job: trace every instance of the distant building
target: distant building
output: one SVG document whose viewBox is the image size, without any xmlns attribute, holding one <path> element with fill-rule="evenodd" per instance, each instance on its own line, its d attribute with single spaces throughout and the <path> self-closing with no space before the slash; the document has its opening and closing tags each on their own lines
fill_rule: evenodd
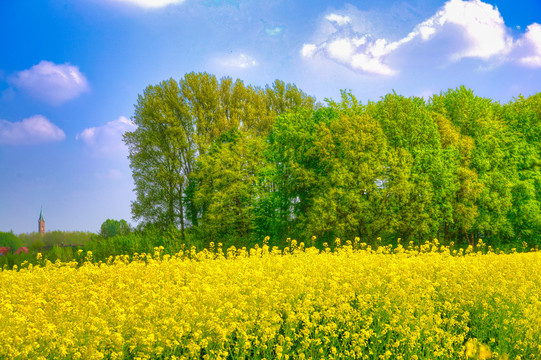
<svg viewBox="0 0 541 360">
<path fill-rule="evenodd" d="M 42 236 L 45 232 L 45 223 L 43 215 L 43 212 L 41 208 L 40 216 L 38 220 L 38 230 Z"/>
</svg>

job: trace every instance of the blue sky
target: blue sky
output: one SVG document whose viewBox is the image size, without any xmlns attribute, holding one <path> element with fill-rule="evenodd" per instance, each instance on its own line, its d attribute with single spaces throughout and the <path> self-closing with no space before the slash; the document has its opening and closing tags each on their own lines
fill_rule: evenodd
<svg viewBox="0 0 541 360">
<path fill-rule="evenodd" d="M 247 84 L 263 86 L 279 79 L 295 84 L 319 101 L 338 97 L 341 89 L 350 89 L 361 101 L 376 100 L 394 90 L 404 96 L 428 96 L 464 84 L 477 94 L 504 103 L 521 94 L 527 96 L 541 91 L 541 2 L 537 0 L 451 0 L 359 1 L 275 0 L 22 0 L 0 2 L 0 186 L 0 231 L 36 232 L 40 208 L 43 207 L 47 230 L 67 230 L 98 231 L 101 223 L 108 218 L 131 220 L 130 207 L 133 186 L 126 150 L 121 140 L 122 132 L 133 129 L 130 119 L 138 96 L 147 86 L 172 77 L 177 80 L 188 72 L 199 71 L 241 79 Z"/>
</svg>

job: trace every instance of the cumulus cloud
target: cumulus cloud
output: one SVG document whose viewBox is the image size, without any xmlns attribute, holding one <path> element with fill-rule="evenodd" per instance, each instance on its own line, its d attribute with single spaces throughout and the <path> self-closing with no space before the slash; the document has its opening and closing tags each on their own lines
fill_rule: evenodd
<svg viewBox="0 0 541 360">
<path fill-rule="evenodd" d="M 25 92 L 32 96 L 50 103 L 54 105 L 58 105 L 65 102 L 73 99 L 89 89 L 89 86 L 86 77 L 80 72 L 78 67 L 67 63 L 59 65 L 48 61 L 42 61 L 38 64 L 33 66 L 29 69 L 21 71 L 17 73 L 9 79 L 10 84 L 16 88 Z"/>
<path fill-rule="evenodd" d="M 332 14 L 327 15 L 326 18 L 329 22 L 337 24 L 339 26 L 343 26 L 350 23 L 351 22 L 351 18 L 349 16 L 345 16 L 337 14 L 332 13 Z"/>
<path fill-rule="evenodd" d="M 525 50 L 525 55 L 518 60 L 524 65 L 530 67 L 541 67 L 541 24 L 535 23 L 527 27 L 526 33 L 524 35 L 519 41 L 518 43 L 521 48 Z"/>
<path fill-rule="evenodd" d="M 123 134 L 128 131 L 132 131 L 136 129 L 136 125 L 129 119 L 121 115 L 117 120 L 111 121 L 102 126 L 88 128 L 76 135 L 76 139 L 83 141 L 93 156 L 104 157 L 113 157 L 120 156 L 125 157 L 127 154 L 127 149 L 122 139 Z"/>
<path fill-rule="evenodd" d="M 23 145 L 29 145 L 50 142 L 60 141 L 65 139 L 65 134 L 62 130 L 52 123 L 45 117 L 41 115 L 36 115 L 29 118 L 25 118 L 20 122 L 11 122 L 4 120 L 0 120 L 0 144 Z"/>
<path fill-rule="evenodd" d="M 458 29 L 464 38 L 463 48 L 452 54 L 452 60 L 457 61 L 466 57 L 477 57 L 485 60 L 498 55 L 504 55 L 510 52 L 513 46 L 513 39 L 509 34 L 502 17 L 497 8 L 478 0 L 465 1 L 461 0 L 452 0 L 447 2 L 443 8 L 434 16 L 417 26 L 411 37 L 419 36 L 425 41 L 429 40 L 435 35 L 444 31 L 453 31 L 453 28 L 446 28 L 445 25 L 455 25 L 454 29 Z"/>
<path fill-rule="evenodd" d="M 395 41 L 375 37 L 368 33 L 357 33 L 354 26 L 362 20 L 348 15 L 332 13 L 325 16 L 323 26 L 328 29 L 331 24 L 333 29 L 320 44 L 306 43 L 302 46 L 300 53 L 303 58 L 308 59 L 320 56 L 344 65 L 356 71 L 379 75 L 394 75 L 400 70 L 396 64 L 405 61 L 396 58 L 398 49 L 409 48 L 409 55 L 428 53 L 427 48 L 438 48 L 448 63 L 457 62 L 465 58 L 476 58 L 485 62 L 502 63 L 506 61 L 512 61 L 530 66 L 541 67 L 541 24 L 531 24 L 521 40 L 515 41 L 511 35 L 511 30 L 505 26 L 504 20 L 496 7 L 478 0 L 449 0 L 436 14 L 414 27 L 412 31 L 405 36 Z M 519 43 L 525 54 L 517 59 L 516 51 Z M 419 49 L 419 52 L 411 51 L 412 48 Z"/>
<path fill-rule="evenodd" d="M 126 3 L 144 8 L 149 8 L 147 9 L 165 7 L 171 5 L 176 5 L 181 4 L 186 0 L 109 0 L 111 1 L 119 3 Z"/>
<path fill-rule="evenodd" d="M 258 65 L 257 61 L 252 57 L 243 53 L 238 54 L 234 54 L 230 56 L 225 57 L 219 60 L 222 66 L 233 68 L 245 69 L 247 68 L 254 67 Z"/>
<path fill-rule="evenodd" d="M 315 54 L 317 52 L 318 48 L 315 44 L 304 44 L 301 50 L 301 55 L 306 58 L 312 58 Z"/>
</svg>

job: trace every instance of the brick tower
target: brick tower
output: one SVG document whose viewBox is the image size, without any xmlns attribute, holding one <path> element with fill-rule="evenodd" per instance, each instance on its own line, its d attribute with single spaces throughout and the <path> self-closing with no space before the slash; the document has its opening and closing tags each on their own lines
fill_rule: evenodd
<svg viewBox="0 0 541 360">
<path fill-rule="evenodd" d="M 42 236 L 43 234 L 44 236 L 45 228 L 45 223 L 43 215 L 43 212 L 41 208 L 40 216 L 38 222 L 38 230 Z"/>
</svg>

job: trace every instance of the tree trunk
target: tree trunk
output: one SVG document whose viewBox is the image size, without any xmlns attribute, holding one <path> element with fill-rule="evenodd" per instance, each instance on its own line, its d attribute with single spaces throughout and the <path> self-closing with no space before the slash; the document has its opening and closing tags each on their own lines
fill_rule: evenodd
<svg viewBox="0 0 541 360">
<path fill-rule="evenodd" d="M 180 199 L 180 217 L 181 233 L 181 237 L 184 242 L 185 239 L 185 232 L 184 213 L 184 204 L 182 196 L 182 192 L 181 190 Z"/>
</svg>

